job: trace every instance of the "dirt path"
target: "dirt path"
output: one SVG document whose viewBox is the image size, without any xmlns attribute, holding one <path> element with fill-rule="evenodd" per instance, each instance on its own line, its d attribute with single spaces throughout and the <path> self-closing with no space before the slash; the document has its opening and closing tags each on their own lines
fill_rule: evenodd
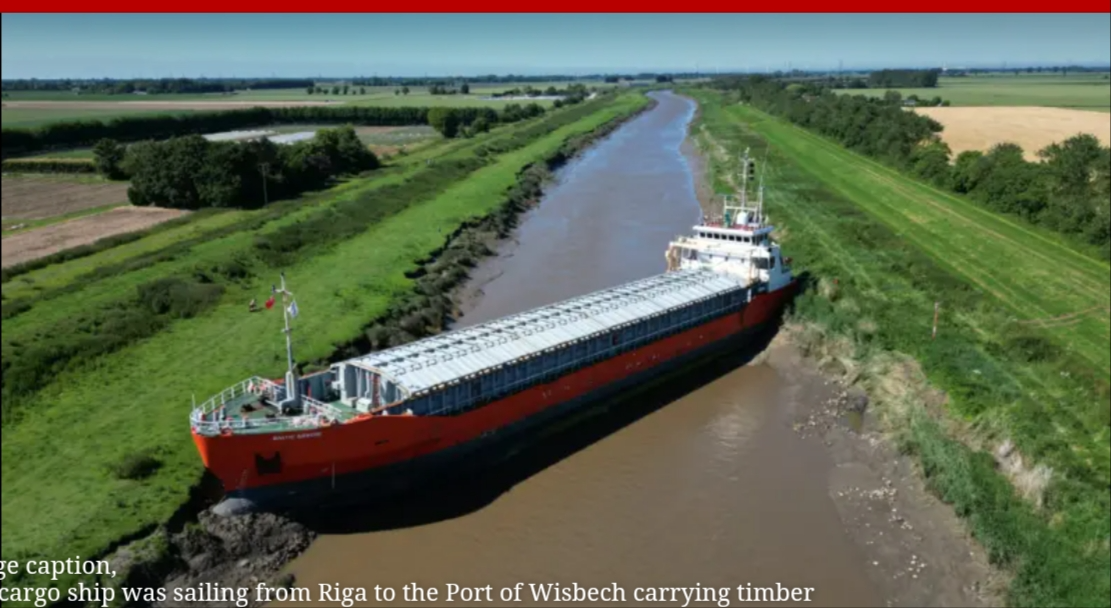
<svg viewBox="0 0 1111 608">
<path fill-rule="evenodd" d="M 141 230 L 185 214 L 185 211 L 169 209 L 133 207 L 121 207 L 92 216 L 75 219 L 16 234 L 4 239 L 2 251 L 2 267 L 7 267 L 49 255 L 67 249 L 91 243 L 105 237 Z"/>
</svg>

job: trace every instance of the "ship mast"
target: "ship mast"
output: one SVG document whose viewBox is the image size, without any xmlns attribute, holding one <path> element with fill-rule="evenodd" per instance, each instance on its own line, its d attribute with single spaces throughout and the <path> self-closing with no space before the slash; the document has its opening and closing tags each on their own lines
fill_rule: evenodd
<svg viewBox="0 0 1111 608">
<path fill-rule="evenodd" d="M 284 323 L 283 333 L 285 334 L 287 357 L 287 371 L 285 375 L 285 381 L 287 393 L 287 397 L 283 404 L 288 404 L 298 409 L 300 405 L 300 399 L 292 346 L 292 333 L 291 320 L 296 314 L 295 302 L 292 293 L 287 290 L 284 273 L 282 271 L 280 292 L 282 296 L 282 304 Z M 286 301 L 287 295 L 290 303 L 287 305 Z"/>
<path fill-rule="evenodd" d="M 738 197 L 725 196 L 723 204 L 723 219 L 725 228 L 732 228 L 737 222 L 739 218 L 748 221 L 747 214 L 755 210 L 748 208 L 748 185 L 749 179 L 755 177 L 755 161 L 750 158 L 750 149 L 746 148 L 741 164 L 741 187 Z M 758 194 L 758 202 L 759 206 L 751 220 L 758 223 L 762 222 L 763 181 L 762 174 Z M 731 205 L 730 203 L 739 197 L 739 205 Z"/>
</svg>

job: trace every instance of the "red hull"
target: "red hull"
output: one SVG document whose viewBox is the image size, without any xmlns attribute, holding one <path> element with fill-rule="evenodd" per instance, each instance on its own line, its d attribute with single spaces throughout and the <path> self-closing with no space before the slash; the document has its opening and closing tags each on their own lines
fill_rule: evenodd
<svg viewBox="0 0 1111 608">
<path fill-rule="evenodd" d="M 413 459 L 468 442 L 570 400 L 762 325 L 774 319 L 795 290 L 793 283 L 784 289 L 759 295 L 739 312 L 722 317 L 698 327 L 568 374 L 552 382 L 535 386 L 500 400 L 456 416 L 399 416 L 358 418 L 345 424 L 307 431 L 251 435 L 200 436 L 194 433 L 193 438 L 206 467 L 220 479 L 226 492 L 238 491 L 357 473 Z M 256 458 L 272 459 L 280 453 L 280 472 L 262 475 L 257 472 Z"/>
</svg>

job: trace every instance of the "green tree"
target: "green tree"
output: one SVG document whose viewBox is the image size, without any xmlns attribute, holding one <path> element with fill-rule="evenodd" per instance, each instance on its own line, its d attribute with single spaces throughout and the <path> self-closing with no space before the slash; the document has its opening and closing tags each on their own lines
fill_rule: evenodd
<svg viewBox="0 0 1111 608">
<path fill-rule="evenodd" d="M 459 134 L 460 122 L 458 114 L 453 108 L 435 107 L 429 110 L 428 115 L 428 124 L 438 131 L 446 138 L 450 139 L 455 137 Z"/>
<path fill-rule="evenodd" d="M 949 162 L 951 152 L 947 144 L 937 139 L 918 147 L 912 154 L 911 161 L 914 173 L 936 185 L 943 186 L 948 185 L 951 180 L 951 168 Z"/>
<path fill-rule="evenodd" d="M 403 85 L 401 91 L 403 95 L 408 95 L 409 93 L 409 88 L 406 84 L 404 87 Z"/>
<path fill-rule="evenodd" d="M 316 92 L 316 88 L 312 86 L 310 86 L 306 88 L 306 92 L 308 95 L 312 95 Z"/>
<path fill-rule="evenodd" d="M 120 179 L 124 177 L 123 162 L 125 158 L 125 148 L 117 141 L 110 139 L 101 139 L 93 148 L 96 168 L 100 174 L 109 179 Z"/>
<path fill-rule="evenodd" d="M 1075 196 L 1087 196 L 1093 192 L 1093 177 L 1097 174 L 1099 162 L 1104 154 L 1099 141 L 1095 136 L 1088 134 L 1080 134 L 1059 143 L 1055 143 L 1039 151 L 1039 156 L 1043 161 L 1051 182 L 1050 187 L 1054 193 Z"/>
<path fill-rule="evenodd" d="M 465 95 L 470 93 L 470 88 L 468 83 L 464 82 L 461 86 L 460 89 L 460 93 Z"/>
</svg>

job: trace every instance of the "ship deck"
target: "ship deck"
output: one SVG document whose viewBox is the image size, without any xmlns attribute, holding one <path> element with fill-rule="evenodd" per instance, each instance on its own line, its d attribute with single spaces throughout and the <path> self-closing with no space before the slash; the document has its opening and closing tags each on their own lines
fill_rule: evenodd
<svg viewBox="0 0 1111 608">
<path fill-rule="evenodd" d="M 270 433 L 296 430 L 305 427 L 296 416 L 283 416 L 274 404 L 254 394 L 248 393 L 227 399 L 222 407 L 214 410 L 205 415 L 205 421 L 216 423 L 223 421 L 237 421 L 245 424 L 235 429 L 236 434 Z M 326 403 L 336 414 L 335 419 L 338 424 L 359 416 L 359 412 L 339 400 Z"/>
<path fill-rule="evenodd" d="M 475 377 L 488 370 L 540 355 L 554 348 L 627 326 L 726 293 L 750 288 L 750 281 L 732 275 L 699 269 L 685 269 L 654 276 L 509 316 L 355 358 L 345 362 L 376 370 L 403 387 L 410 396 L 419 396 L 441 387 Z"/>
</svg>

